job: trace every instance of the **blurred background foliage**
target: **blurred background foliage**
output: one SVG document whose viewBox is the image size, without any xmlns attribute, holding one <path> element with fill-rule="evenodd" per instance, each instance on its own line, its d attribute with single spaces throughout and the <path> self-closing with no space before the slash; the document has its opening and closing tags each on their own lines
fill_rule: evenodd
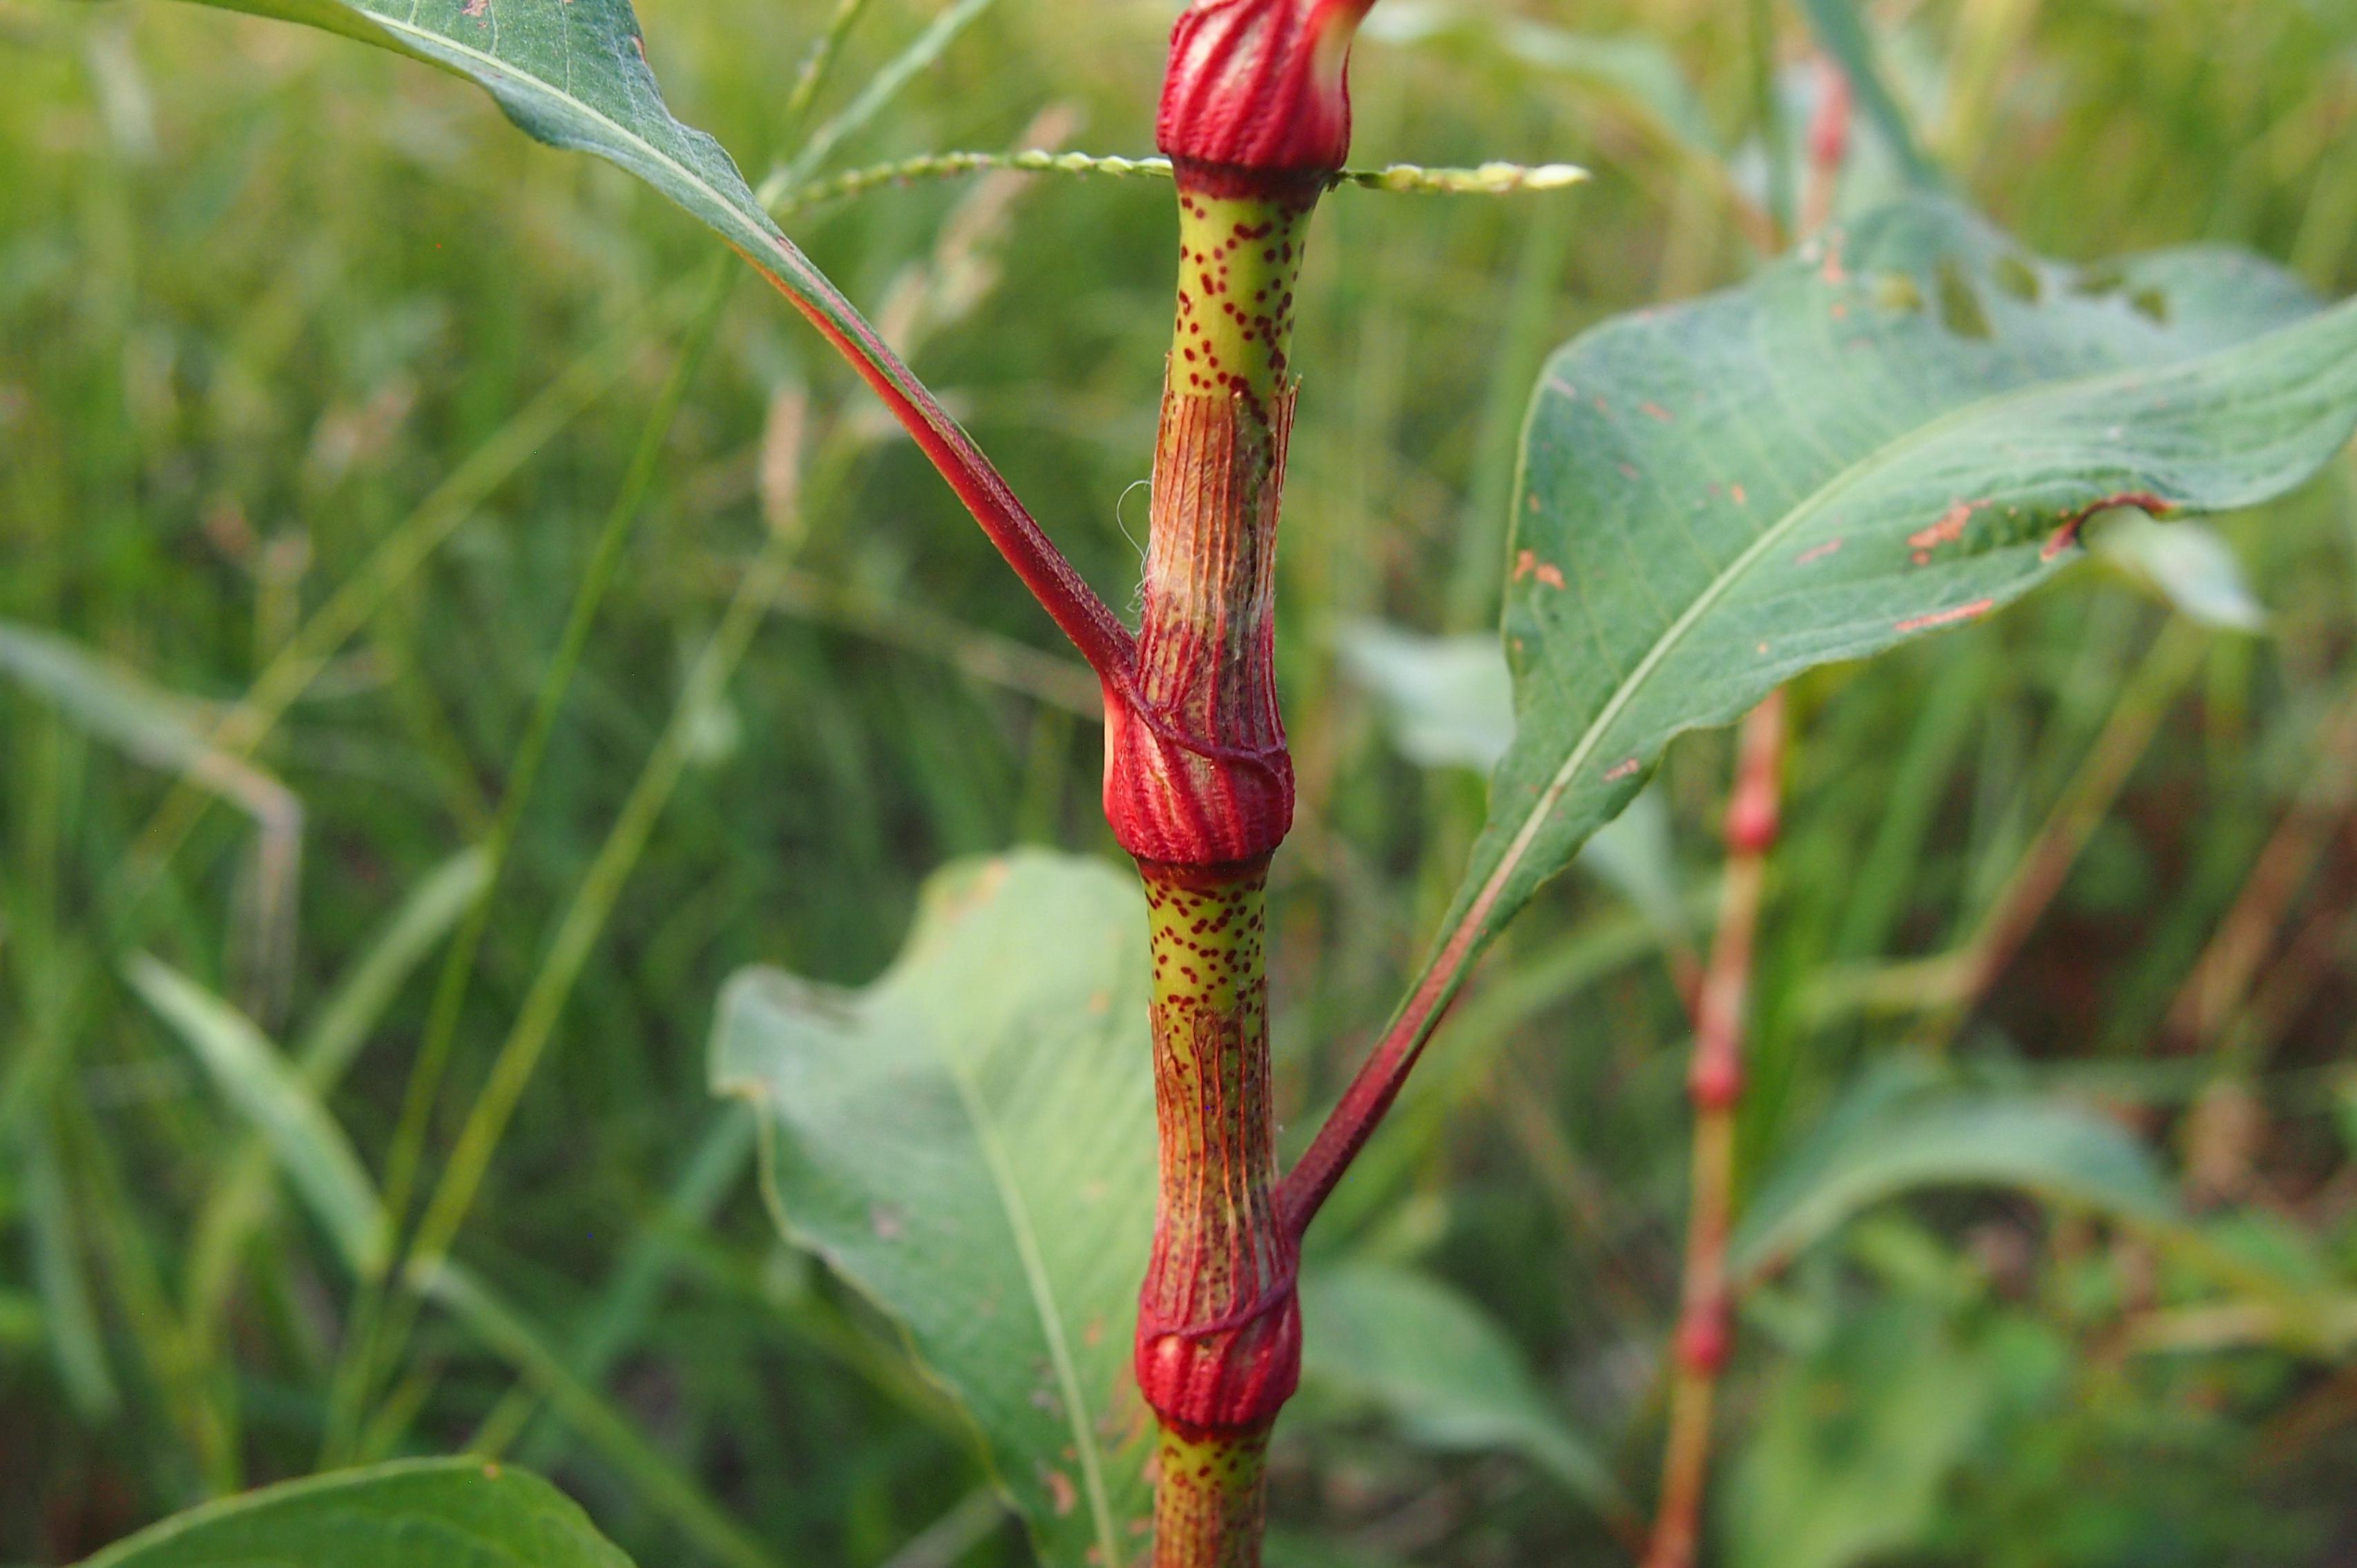
<svg viewBox="0 0 2357 1568">
<path fill-rule="evenodd" d="M 535 145 L 464 85 L 413 65 L 293 28 L 166 5 L 0 0 L 0 1562 L 66 1563 L 162 1513 L 317 1461 L 353 1290 L 334 1239 L 312 1218 L 350 1173 L 293 1170 L 289 1199 L 251 1129 L 273 1105 L 321 1108 L 381 1172 L 427 1014 L 430 968 L 498 808 L 517 736 L 658 392 L 683 362 L 691 375 L 500 886 L 428 1149 L 447 1150 L 667 726 L 684 763 L 609 911 L 457 1246 L 466 1287 L 441 1291 L 341 1458 L 500 1445 L 556 1476 L 643 1563 L 1016 1564 L 1029 1560 L 957 1417 L 903 1358 L 894 1331 L 778 1239 L 746 1173 L 746 1131 L 706 1090 L 703 1055 L 718 982 L 755 960 L 849 984 L 871 978 L 899 945 L 920 880 L 943 861 L 1023 842 L 1107 853 L 1092 685 L 919 459 L 777 299 L 740 280 L 700 359 L 681 357 L 715 246 L 625 176 Z M 1714 1560 L 1756 1565 L 2316 1563 L 2357 1558 L 2357 763 L 2353 469 L 2220 524 L 2190 563 L 2130 543 L 1996 621 L 1797 687 L 1788 831 L 1771 871 L 1739 1182 L 1749 1195 L 1817 1150 L 1893 1074 L 1939 1079 L 1978 1104 L 2082 1107 L 2079 1124 L 2135 1134 L 2190 1218 L 2172 1232 L 2022 1197 L 1950 1190 L 1850 1209 L 1762 1269 L 1742 1315 L 1711 1515 Z M 1283 678 L 1303 787 L 1272 917 L 1279 1060 L 1288 1121 L 1303 1127 L 1381 1023 L 1480 825 L 1484 687 L 1517 423 L 1539 361 L 1579 328 L 1742 276 L 1822 87 L 1808 29 L 1772 0 L 1385 1 L 1359 51 L 1357 160 L 1573 160 L 1590 185 L 1502 200 L 1341 192 L 1329 200 L 1312 250 L 1297 362 L 1308 368 L 1282 558 Z M 1685 1184 L 1687 1032 L 1675 979 L 1706 933 L 1729 749 L 1720 736 L 1675 748 L 1643 811 L 1526 916 L 1312 1240 L 1327 1273 L 1305 1395 L 1276 1450 L 1280 1553 L 1295 1563 L 1602 1563 L 1627 1560 L 1597 1500 L 1615 1485 L 1641 1509 L 1661 1423 Z M 2357 289 L 2357 10 L 2343 0 L 1893 0 L 1867 7 L 1877 59 L 1957 187 L 2030 245 L 2077 261 L 2187 241 L 2246 246 L 2335 296 Z M 1150 180 L 999 177 L 885 188 L 787 224 L 877 315 L 1103 592 L 1124 598 L 1138 565 L 1174 229 L 1168 186 Z M 828 169 L 953 147 L 1144 151 L 1170 6 L 1157 0 L 966 0 L 968 23 L 883 110 L 826 152 Z M 832 8 L 644 0 L 641 16 L 674 110 L 714 131 L 756 178 L 804 144 L 780 121 L 797 61 Z M 766 532 L 807 532 L 722 694 L 687 678 Z M 358 604 L 250 766 L 221 754 L 208 731 L 288 650 Z M 809 124 L 824 125 L 942 13 L 925 0 L 875 0 Z M 222 998 L 311 1067 L 296 1081 L 240 1084 Z M 1888 157 L 1862 133 L 1844 205 L 1870 199 Z M 414 572 L 387 573 L 380 545 L 414 544 Z"/>
</svg>

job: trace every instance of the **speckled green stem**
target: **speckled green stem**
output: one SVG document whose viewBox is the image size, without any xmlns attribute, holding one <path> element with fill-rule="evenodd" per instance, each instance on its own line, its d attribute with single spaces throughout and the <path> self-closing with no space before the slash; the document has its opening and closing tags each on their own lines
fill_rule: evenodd
<svg viewBox="0 0 2357 1568">
<path fill-rule="evenodd" d="M 1180 270 L 1173 346 L 1166 383 L 1138 659 L 1139 714 L 1110 714 L 1107 816 L 1139 862 L 1151 915 L 1152 1025 L 1161 1171 L 1154 1251 L 1141 1294 L 1135 1352 L 1139 1386 L 1163 1423 L 1157 1485 L 1155 1568 L 1258 1568 L 1264 1523 L 1265 1454 L 1273 1423 L 1298 1380 L 1297 1246 L 1278 1203 L 1263 938 L 1266 861 L 1291 821 L 1292 775 L 1277 711 L 1273 665 L 1275 547 L 1294 385 L 1286 358 L 1310 199 L 1211 196 L 1180 182 Z"/>
<path fill-rule="evenodd" d="M 1240 394 L 1265 424 L 1277 393 L 1289 384 L 1287 357 L 1310 204 L 1261 197 L 1223 199 L 1180 187 L 1180 262 L 1171 381 L 1175 392 Z"/>
<path fill-rule="evenodd" d="M 1269 1432 L 1265 1427 L 1254 1432 L 1190 1434 L 1166 1426 L 1159 1436 L 1157 1466 L 1155 1568 L 1260 1568 L 1265 1510 L 1265 1464 Z"/>
</svg>

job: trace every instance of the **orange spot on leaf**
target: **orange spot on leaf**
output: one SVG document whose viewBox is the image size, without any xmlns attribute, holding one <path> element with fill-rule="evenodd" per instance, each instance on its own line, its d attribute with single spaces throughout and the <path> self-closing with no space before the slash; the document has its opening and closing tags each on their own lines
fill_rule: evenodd
<svg viewBox="0 0 2357 1568">
<path fill-rule="evenodd" d="M 1902 634 L 1949 625 L 1975 618 L 1987 613 L 1995 607 L 1993 599 L 1984 598 L 1960 606 L 1899 621 L 1893 629 Z"/>
<path fill-rule="evenodd" d="M 1907 542 L 1914 553 L 1915 563 L 1919 565 L 1928 564 L 1931 553 L 1940 545 L 1955 542 L 1962 537 L 1975 509 L 1986 503 L 1960 501 L 1956 502 L 1932 525 L 1910 535 Z"/>
</svg>

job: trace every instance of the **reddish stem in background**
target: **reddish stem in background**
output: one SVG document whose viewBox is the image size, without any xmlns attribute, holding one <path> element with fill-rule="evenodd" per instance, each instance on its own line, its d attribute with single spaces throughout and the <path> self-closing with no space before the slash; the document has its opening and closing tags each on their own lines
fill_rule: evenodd
<svg viewBox="0 0 2357 1568">
<path fill-rule="evenodd" d="M 1732 1210 L 1735 1122 L 1742 1088 L 1745 1021 L 1766 860 L 1778 834 L 1786 721 L 1784 695 L 1780 690 L 1747 717 L 1741 730 L 1737 777 L 1726 820 L 1727 859 L 1717 929 L 1697 1011 L 1695 1043 L 1688 1086 L 1695 1115 L 1688 1233 L 1680 1320 L 1673 1340 L 1674 1369 L 1660 1501 L 1644 1568 L 1686 1568 L 1694 1560 L 1706 1476 L 1717 1381 L 1732 1348 L 1732 1294 L 1725 1269 Z"/>
<path fill-rule="evenodd" d="M 1500 888 L 1494 879 L 1469 908 L 1416 989 L 1392 1021 L 1294 1168 L 1283 1179 L 1279 1187 L 1286 1219 L 1297 1240 L 1394 1101 L 1463 983 L 1467 958 L 1479 939 Z M 1813 232 L 1830 218 L 1846 147 L 1853 93 L 1846 74 L 1825 62 L 1825 87 L 1808 132 L 1809 181 L 1803 199 L 1804 231 Z"/>
<path fill-rule="evenodd" d="M 1724 825 L 1727 854 L 1718 924 L 1695 1017 L 1695 1042 L 1687 1087 L 1695 1112 L 1687 1240 L 1679 1320 L 1674 1335 L 1670 1418 L 1653 1532 L 1643 1568 L 1691 1568 L 1700 1537 L 1718 1380 L 1732 1352 L 1734 1294 L 1725 1266 L 1732 1220 L 1736 1122 L 1743 1085 L 1747 1014 L 1767 859 L 1780 833 L 1787 724 L 1785 693 L 1779 689 L 1747 717 L 1739 732 L 1736 777 Z M 1814 235 L 1830 220 L 1847 145 L 1852 93 L 1847 77 L 1824 61 L 1823 93 L 1808 132 L 1809 177 L 1803 201 L 1802 232 Z"/>
<path fill-rule="evenodd" d="M 1801 231 L 1803 235 L 1815 235 L 1830 221 L 1840 175 L 1846 155 L 1853 93 L 1847 75 L 1830 61 L 1821 61 L 1822 94 L 1807 133 L 1808 178 L 1802 199 Z"/>
</svg>

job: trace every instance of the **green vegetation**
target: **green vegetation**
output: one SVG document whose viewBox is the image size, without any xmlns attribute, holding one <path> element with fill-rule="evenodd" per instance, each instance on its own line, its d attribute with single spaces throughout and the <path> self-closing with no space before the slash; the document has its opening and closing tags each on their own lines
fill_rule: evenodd
<svg viewBox="0 0 2357 1568">
<path fill-rule="evenodd" d="M 463 82 L 302 28 L 188 7 L 0 0 L 0 1563 L 71 1563 L 177 1509 L 323 1468 L 463 1452 L 498 1457 L 323 1484 L 354 1509 L 477 1520 L 473 1562 L 607 1563 L 612 1549 L 513 1464 L 554 1477 L 639 1563 L 985 1564 L 1033 1560 L 985 1456 L 1061 1563 L 1136 1503 L 1144 1424 L 1024 1468 L 1125 1363 L 1123 1310 L 1143 1262 L 1011 1218 L 985 1184 L 1019 1166 L 1083 1212 L 1142 1209 L 1151 1127 L 1126 889 L 1052 858 L 934 873 L 1018 844 L 1114 854 L 1099 810 L 1095 684 L 863 387 L 700 227 L 619 170 L 524 140 Z M 1890 618 L 1956 628 L 1793 684 L 1783 834 L 1769 858 L 1735 1158 L 1737 1348 L 1725 1376 L 1704 1560 L 1741 1565 L 2313 1563 L 2357 1549 L 2357 1058 L 2352 1057 L 2357 465 L 2210 526 L 2094 519 L 2089 562 L 2000 618 L 1951 615 L 2051 574 L 2041 531 Z M 1356 165 L 1577 162 L 1594 180 L 1491 199 L 1340 188 L 1323 201 L 1302 290 L 1279 655 L 1301 806 L 1268 891 L 1279 1111 L 1297 1155 L 1423 961 L 1489 818 L 1478 773 L 1509 739 L 1486 631 L 1535 592 L 1506 545 L 1528 392 L 1557 344 L 1605 317 L 1762 276 L 1740 299 L 1824 282 L 1819 263 L 1759 270 L 1812 197 L 1803 129 L 1829 79 L 1817 39 L 1889 85 L 1861 97 L 1836 213 L 1856 216 L 1929 169 L 2010 234 L 1860 275 L 1880 311 L 2010 343 L 2031 304 L 2234 344 L 2307 306 L 2266 274 L 2136 251 L 2226 243 L 2271 258 L 2330 299 L 2357 290 L 2357 16 L 2319 0 L 1928 0 L 1863 7 L 1706 0 L 1485 7 L 1383 0 L 1358 49 Z M 1621 1563 L 1657 1486 L 1689 1162 L 1687 979 L 1709 943 L 1732 746 L 1690 734 L 1571 876 L 1534 886 L 1387 1123 L 1308 1233 L 1305 1385 L 1271 1452 L 1277 1563 Z M 670 104 L 784 199 L 785 227 L 944 397 L 1092 584 L 1118 604 L 1137 574 L 1176 227 L 1162 180 L 1000 172 L 826 184 L 843 172 L 947 149 L 1052 146 L 1143 155 L 1170 6 L 986 0 L 759 6 L 640 7 Z M 2013 388 L 2050 367 L 1962 368 L 1899 341 L 1891 373 L 1940 390 L 1760 437 L 1856 456 L 1864 412 L 1907 430 L 1976 376 Z M 283 1494 L 197 1520 L 140 1564 L 267 1552 Z M 1584 739 L 1617 762 L 1760 697 L 1745 671 L 1707 703 Z M 1071 1280 L 1083 1294 L 1025 1322 L 1036 1361 L 959 1337 Z M 2041 406 L 2022 434 L 2115 451 L 2085 399 Z M 1028 930 L 1066 961 L 1022 994 L 994 940 Z M 1594 445 L 1543 398 L 1531 473 Z M 2191 388 L 2217 401 L 2205 429 L 2251 414 L 2215 362 Z M 1000 1016 L 958 1006 L 986 974 L 1009 976 Z M 2202 505 L 2275 487 L 2204 469 Z M 2127 333 L 2099 366 L 2172 363 Z M 1503 777 L 1555 775 L 1526 735 Z"/>
</svg>

